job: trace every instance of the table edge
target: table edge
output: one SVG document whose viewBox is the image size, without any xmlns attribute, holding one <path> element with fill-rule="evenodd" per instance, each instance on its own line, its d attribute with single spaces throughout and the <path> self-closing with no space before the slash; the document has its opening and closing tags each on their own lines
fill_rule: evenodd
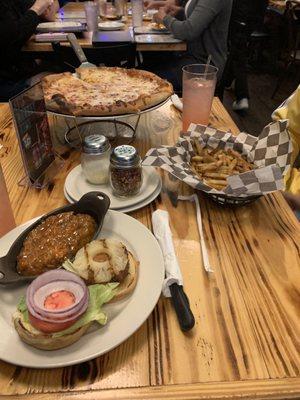
<svg viewBox="0 0 300 400">
<path fill-rule="evenodd" d="M 223 399 L 232 400 L 244 398 L 255 399 L 296 399 L 300 397 L 300 376 L 293 378 L 284 378 L 257 380 L 251 380 L 224 382 L 212 382 L 189 384 L 158 386 L 149 386 L 137 388 L 103 389 L 99 389 L 87 391 L 61 392 L 53 393 L 49 392 L 41 394 L 30 394 L 18 395 L 18 400 L 26 400 L 30 399 L 39 400 L 66 400 L 64 399 L 88 400 L 92 399 L 111 400 L 115 399 L 124 400 L 145 400 L 149 399 L 162 400 L 172 399 L 185 400 L 201 400 L 208 399 L 212 400 Z M 3 397 L 10 398 L 16 395 L 12 394 Z"/>
</svg>

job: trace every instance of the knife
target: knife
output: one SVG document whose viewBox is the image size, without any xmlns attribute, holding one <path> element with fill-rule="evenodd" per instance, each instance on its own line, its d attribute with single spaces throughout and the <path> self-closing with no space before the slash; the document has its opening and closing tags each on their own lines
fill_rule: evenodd
<svg viewBox="0 0 300 400">
<path fill-rule="evenodd" d="M 166 272 L 166 276 L 163 287 L 163 294 L 167 297 L 171 297 L 172 303 L 175 310 L 180 327 L 182 331 L 187 331 L 193 328 L 195 321 L 193 314 L 191 310 L 188 298 L 184 291 L 182 277 L 179 265 L 176 256 L 172 239 L 172 235 L 169 224 L 169 215 L 167 211 L 161 210 L 156 210 L 152 215 L 152 223 L 154 235 L 155 235 L 161 248 L 164 258 Z"/>
<path fill-rule="evenodd" d="M 178 283 L 173 283 L 169 288 L 171 293 L 171 297 L 173 306 L 175 310 L 177 317 L 181 330 L 185 332 L 190 330 L 194 327 L 195 323 L 195 319 L 190 307 L 189 301 L 187 296 L 184 291 L 183 286 L 176 284 Z"/>
</svg>

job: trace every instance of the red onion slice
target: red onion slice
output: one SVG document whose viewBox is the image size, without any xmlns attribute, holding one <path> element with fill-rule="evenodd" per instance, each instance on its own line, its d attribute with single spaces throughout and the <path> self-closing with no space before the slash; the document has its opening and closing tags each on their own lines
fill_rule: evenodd
<svg viewBox="0 0 300 400">
<path fill-rule="evenodd" d="M 65 270 L 58 269 L 47 272 L 41 275 L 33 281 L 27 289 L 26 298 L 27 307 L 30 314 L 37 319 L 48 322 L 59 323 L 67 322 L 78 319 L 87 309 L 89 300 L 88 289 L 83 280 L 73 273 Z M 68 307 L 61 309 L 46 309 L 44 306 L 44 302 L 47 296 L 52 293 L 61 290 L 65 290 L 71 292 L 75 298 L 75 303 Z"/>
<path fill-rule="evenodd" d="M 77 283 L 70 281 L 55 281 L 47 284 L 37 289 L 33 296 L 34 303 L 39 309 L 50 313 L 65 312 L 72 308 L 81 300 L 84 295 L 84 288 Z M 60 309 L 49 309 L 44 306 L 45 301 L 47 297 L 53 293 L 59 291 L 63 291 L 61 290 L 65 290 L 72 293 L 75 298 L 75 303 L 67 307 Z"/>
</svg>

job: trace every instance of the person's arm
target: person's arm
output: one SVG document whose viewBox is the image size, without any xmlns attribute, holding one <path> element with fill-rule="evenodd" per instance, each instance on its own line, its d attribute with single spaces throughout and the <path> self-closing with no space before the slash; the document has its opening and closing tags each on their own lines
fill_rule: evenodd
<svg viewBox="0 0 300 400">
<path fill-rule="evenodd" d="M 58 0 L 54 0 L 53 4 L 44 12 L 41 16 L 42 19 L 48 21 L 55 21 L 56 17 L 56 14 L 59 10 L 59 5 Z"/>
<path fill-rule="evenodd" d="M 0 48 L 8 48 L 15 45 L 16 43 L 21 44 L 25 44 L 34 33 L 36 28 L 40 21 L 40 17 L 45 11 L 49 6 L 53 4 L 53 0 L 44 0 L 28 1 L 22 0 L 22 4 L 24 5 L 25 9 L 20 11 L 24 11 L 23 15 L 18 19 L 15 18 L 15 15 L 12 15 L 10 8 L 6 7 L 0 7 Z M 25 8 L 29 6 L 29 9 Z"/>
<path fill-rule="evenodd" d="M 25 11 L 22 17 L 18 19 L 15 19 L 15 16 L 11 14 L 10 8 L 4 7 L 0 7 L 0 48 L 7 48 L 14 45 L 16 43 L 24 43 L 31 37 L 40 21 L 38 16 L 35 11 L 29 9 Z"/>
<path fill-rule="evenodd" d="M 192 41 L 201 35 L 204 30 L 208 27 L 211 22 L 222 9 L 222 2 L 225 0 L 198 0 L 197 4 L 189 17 L 185 21 L 180 21 L 170 15 L 165 15 L 161 14 L 156 17 L 162 17 L 162 21 L 167 28 L 173 33 L 174 37 L 181 40 Z"/>
</svg>

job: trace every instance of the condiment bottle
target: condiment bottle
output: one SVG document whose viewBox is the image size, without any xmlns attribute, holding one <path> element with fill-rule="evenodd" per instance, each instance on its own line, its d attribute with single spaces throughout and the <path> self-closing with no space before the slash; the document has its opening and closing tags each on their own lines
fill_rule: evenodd
<svg viewBox="0 0 300 400">
<path fill-rule="evenodd" d="M 114 195 L 122 197 L 128 197 L 136 195 L 139 192 L 142 185 L 142 172 L 141 159 L 136 150 L 133 146 L 126 145 L 122 145 L 115 148 L 112 153 L 110 159 L 110 181 L 113 191 Z"/>
<path fill-rule="evenodd" d="M 93 184 L 104 184 L 108 182 L 109 174 L 109 167 L 110 151 L 111 147 L 108 140 L 104 135 L 88 135 L 84 139 L 81 157 L 81 164 L 84 175 L 89 182 Z"/>
</svg>

